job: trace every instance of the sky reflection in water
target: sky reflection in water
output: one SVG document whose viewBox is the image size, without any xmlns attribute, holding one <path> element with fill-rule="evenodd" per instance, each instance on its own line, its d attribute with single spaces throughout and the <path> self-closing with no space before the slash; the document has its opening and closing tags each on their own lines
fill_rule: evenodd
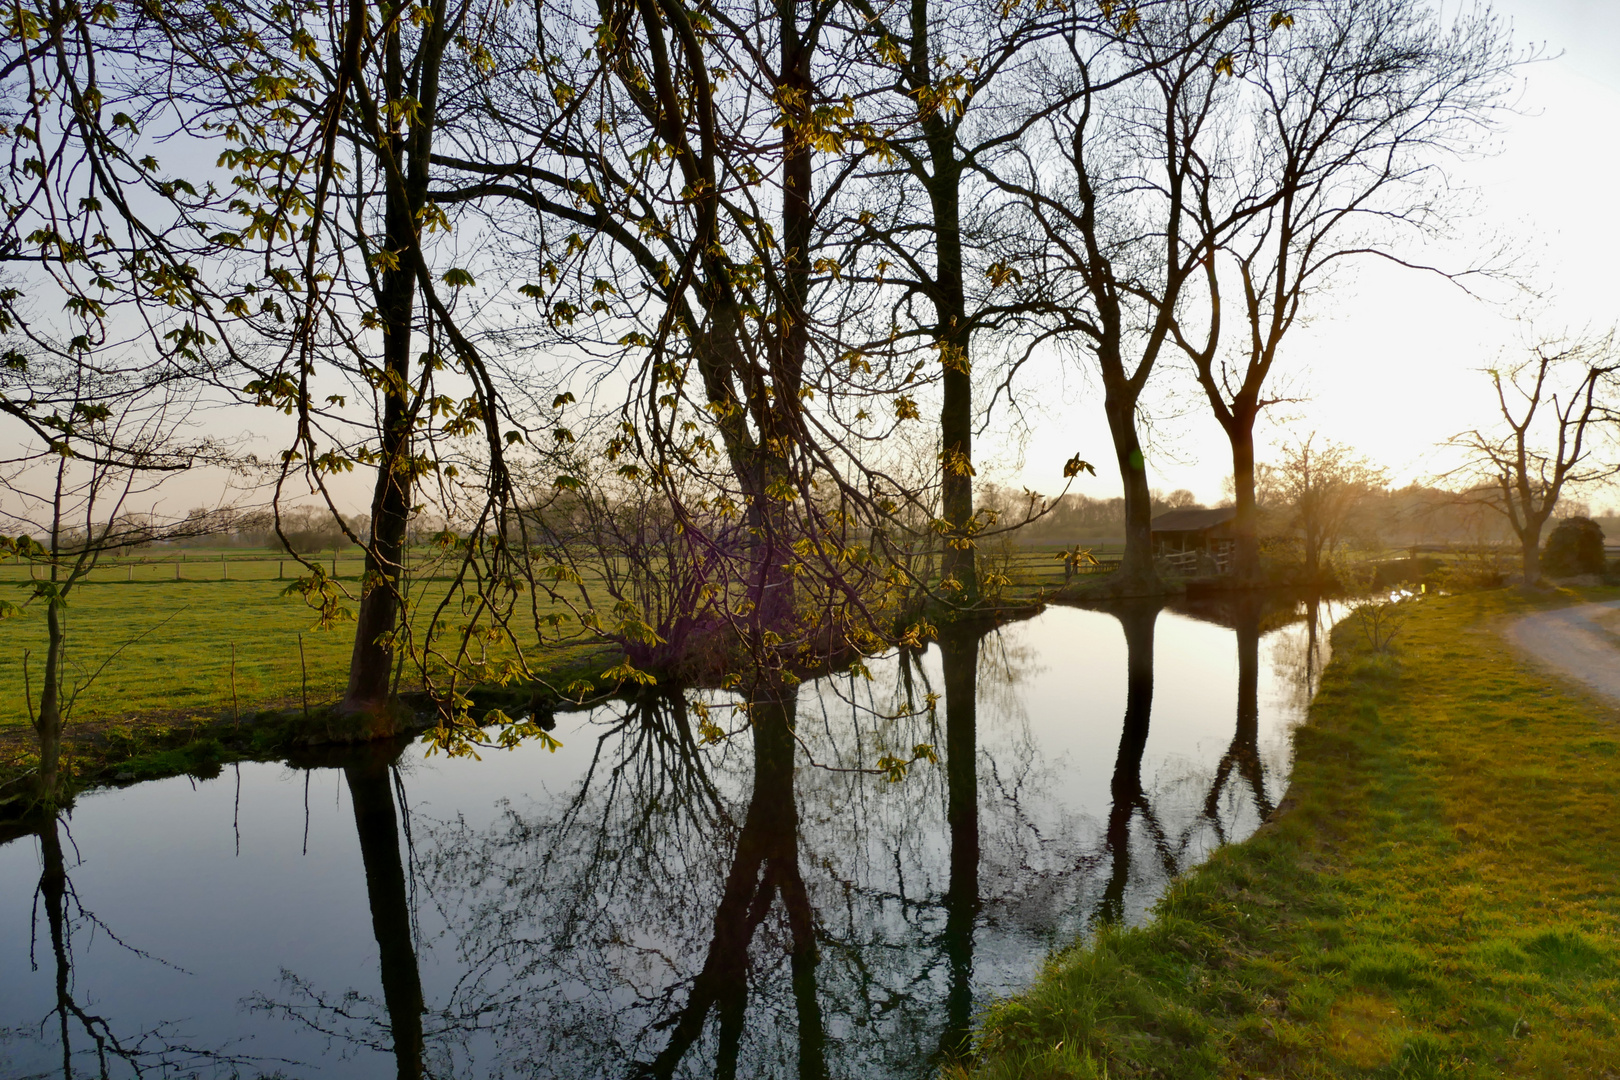
<svg viewBox="0 0 1620 1080">
<path fill-rule="evenodd" d="M 1058 608 L 985 634 L 958 631 L 918 656 L 873 663 L 873 681 L 838 675 L 803 687 L 796 701 L 755 706 L 752 730 L 703 746 L 686 703 L 657 698 L 557 718 L 562 751 L 527 748 L 468 761 L 364 749 L 310 765 L 243 765 L 211 780 L 174 779 L 88 795 L 56 831 L 0 848 L 0 1078 L 64 1074 L 63 1030 L 75 1075 L 136 1076 L 138 1067 L 198 1076 L 926 1076 L 960 1047 L 976 1006 L 1025 986 L 1046 954 L 1105 918 L 1141 921 L 1172 875 L 1253 830 L 1285 790 L 1290 742 L 1324 658 L 1329 607 L 1250 598 L 1186 614 L 1145 605 L 1104 612 Z M 898 784 L 857 770 L 920 743 L 936 746 L 939 765 L 919 764 Z"/>
</svg>

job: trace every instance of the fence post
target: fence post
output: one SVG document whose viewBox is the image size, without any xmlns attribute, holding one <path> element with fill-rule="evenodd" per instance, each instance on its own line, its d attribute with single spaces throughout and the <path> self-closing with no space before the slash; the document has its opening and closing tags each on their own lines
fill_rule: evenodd
<svg viewBox="0 0 1620 1080">
<path fill-rule="evenodd" d="M 220 555 L 222 571 L 222 580 L 228 580 L 228 566 L 226 560 L 226 554 L 222 550 Z"/>
</svg>

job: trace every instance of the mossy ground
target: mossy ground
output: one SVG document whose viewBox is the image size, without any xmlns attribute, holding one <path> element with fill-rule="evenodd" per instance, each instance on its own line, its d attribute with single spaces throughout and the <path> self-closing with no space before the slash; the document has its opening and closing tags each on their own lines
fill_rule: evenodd
<svg viewBox="0 0 1620 1080">
<path fill-rule="evenodd" d="M 1610 588 L 1528 599 L 1508 590 L 1430 599 L 1416 605 L 1390 656 L 1370 652 L 1350 625 L 1342 625 L 1309 724 L 1298 731 L 1292 784 L 1284 809 L 1250 841 L 1223 850 L 1169 892 L 1151 924 L 1135 930 L 1101 929 L 1089 943 L 1054 958 L 1033 989 L 988 1011 L 976 1040 L 977 1056 L 960 1071 L 979 1077 L 1248 1077 L 1253 1078 L 1620 1077 L 1620 719 L 1613 708 L 1539 671 L 1510 651 L 1498 632 L 1504 620 L 1537 608 L 1620 595 Z"/>
</svg>

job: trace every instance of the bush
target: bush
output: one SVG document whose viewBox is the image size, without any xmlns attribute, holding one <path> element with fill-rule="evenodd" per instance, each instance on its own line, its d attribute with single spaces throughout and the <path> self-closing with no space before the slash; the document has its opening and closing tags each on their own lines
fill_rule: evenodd
<svg viewBox="0 0 1620 1080">
<path fill-rule="evenodd" d="M 1578 516 L 1565 519 L 1559 523 L 1548 538 L 1542 557 L 1543 572 L 1552 577 L 1567 577 L 1584 574 L 1603 574 L 1606 568 L 1603 531 L 1596 523 L 1587 518 Z"/>
</svg>

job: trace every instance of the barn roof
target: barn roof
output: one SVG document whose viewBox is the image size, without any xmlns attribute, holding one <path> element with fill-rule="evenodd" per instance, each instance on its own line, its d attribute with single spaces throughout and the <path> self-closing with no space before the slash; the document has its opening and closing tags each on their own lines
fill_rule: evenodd
<svg viewBox="0 0 1620 1080">
<path fill-rule="evenodd" d="M 1154 532 L 1173 532 L 1202 531 L 1231 521 L 1235 516 L 1235 508 L 1229 507 L 1208 509 L 1179 509 L 1168 511 L 1152 519 L 1150 528 Z"/>
</svg>

